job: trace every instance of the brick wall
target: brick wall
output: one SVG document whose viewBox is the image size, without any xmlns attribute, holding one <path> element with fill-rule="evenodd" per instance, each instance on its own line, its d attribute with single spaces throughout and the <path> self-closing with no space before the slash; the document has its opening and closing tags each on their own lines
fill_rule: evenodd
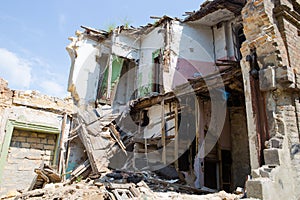
<svg viewBox="0 0 300 200">
<path fill-rule="evenodd" d="M 300 16 L 299 11 L 295 10 L 296 6 L 300 6 L 300 5 L 295 2 L 295 0 L 293 1 L 294 7 L 290 1 L 285 0 L 281 0 L 276 3 L 278 4 L 274 10 L 274 14 L 276 17 L 277 21 L 277 25 L 284 43 L 287 50 L 289 65 L 295 69 L 299 72 L 300 68 L 300 60 L 295 58 L 299 55 L 300 51 L 300 42 L 299 44 L 300 36 Z"/>
<path fill-rule="evenodd" d="M 2 185 L 1 191 L 6 191 L 17 189 L 23 190 L 29 187 L 35 175 L 34 169 L 39 167 L 43 161 L 49 165 L 53 164 L 55 149 L 56 145 L 57 135 L 53 134 L 39 133 L 27 131 L 19 130 L 14 130 L 12 136 L 7 158 L 5 167 L 3 172 Z"/>
</svg>

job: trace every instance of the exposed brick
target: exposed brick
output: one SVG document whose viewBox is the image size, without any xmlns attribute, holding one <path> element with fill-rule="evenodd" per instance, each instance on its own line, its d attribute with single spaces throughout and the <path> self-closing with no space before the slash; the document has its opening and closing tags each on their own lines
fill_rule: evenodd
<svg viewBox="0 0 300 200">
<path fill-rule="evenodd" d="M 34 132 L 30 133 L 29 137 L 36 138 L 37 137 L 37 133 L 32 133 Z"/>
<path fill-rule="evenodd" d="M 25 137 L 29 137 L 29 134 L 31 133 L 27 132 L 23 131 L 25 132 L 21 132 L 20 135 L 21 136 Z"/>
<path fill-rule="evenodd" d="M 42 144 L 31 144 L 31 146 L 30 144 L 31 148 L 38 149 L 42 149 L 40 150 L 44 149 L 44 145 Z"/>
<path fill-rule="evenodd" d="M 45 137 L 44 139 L 40 139 L 40 142 L 43 144 L 47 144 L 47 139 Z"/>
<path fill-rule="evenodd" d="M 13 141 L 25 142 L 26 140 L 26 138 L 24 137 L 13 137 L 12 140 Z"/>
<path fill-rule="evenodd" d="M 39 143 L 42 141 L 38 138 L 27 138 L 27 142 L 32 143 Z"/>
<path fill-rule="evenodd" d="M 49 150 L 54 150 L 55 148 L 55 146 L 53 145 L 44 145 L 44 149 Z"/>
<path fill-rule="evenodd" d="M 37 137 L 42 138 L 46 138 L 47 136 L 47 134 L 41 133 L 40 132 L 37 136 Z"/>
<path fill-rule="evenodd" d="M 56 143 L 57 142 L 53 139 L 48 139 L 47 144 L 50 144 L 55 145 Z"/>
<path fill-rule="evenodd" d="M 21 145 L 22 148 L 30 148 L 32 146 L 28 143 L 23 142 Z"/>
</svg>

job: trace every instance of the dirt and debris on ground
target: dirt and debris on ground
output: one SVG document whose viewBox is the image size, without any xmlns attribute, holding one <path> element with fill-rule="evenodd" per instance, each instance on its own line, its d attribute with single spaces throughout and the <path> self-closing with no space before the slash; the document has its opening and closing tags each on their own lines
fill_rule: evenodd
<svg viewBox="0 0 300 200">
<path fill-rule="evenodd" d="M 221 191 L 217 193 L 207 194 L 211 192 L 209 189 L 205 190 L 197 189 L 177 183 L 178 180 L 164 180 L 157 176 L 152 172 L 129 172 L 116 170 L 105 174 L 97 175 L 91 173 L 88 177 L 83 180 L 79 177 L 75 180 L 73 182 L 67 181 L 60 183 L 48 183 L 44 184 L 43 188 L 22 192 L 22 191 L 10 193 L 0 199 L 19 200 L 31 199 L 36 200 L 61 200 L 65 199 L 72 200 L 86 200 L 93 199 L 114 200 L 137 199 L 195 199 L 234 200 L 239 199 L 244 195 L 229 194 L 224 191 Z"/>
</svg>

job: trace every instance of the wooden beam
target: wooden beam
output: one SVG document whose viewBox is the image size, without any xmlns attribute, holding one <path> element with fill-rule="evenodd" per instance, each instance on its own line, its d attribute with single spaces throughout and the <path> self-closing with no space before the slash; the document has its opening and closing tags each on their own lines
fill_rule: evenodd
<svg viewBox="0 0 300 200">
<path fill-rule="evenodd" d="M 195 132 L 196 140 L 196 156 L 199 150 L 199 146 L 198 148 L 199 144 L 200 135 L 199 130 L 199 100 L 197 96 L 195 96 L 195 122 L 196 134 Z"/>
<path fill-rule="evenodd" d="M 66 159 L 65 155 L 66 151 L 65 146 L 65 141 L 66 127 L 68 116 L 66 112 L 63 117 L 61 128 L 61 132 L 59 144 L 59 155 L 58 162 L 59 168 L 58 170 L 59 174 L 64 174 L 66 169 Z M 64 181 L 65 179 L 65 177 L 61 177 L 63 178 Z"/>
<path fill-rule="evenodd" d="M 165 106 L 164 98 L 161 102 L 161 127 L 162 141 L 163 149 L 162 156 L 162 160 L 165 165 L 167 161 L 166 158 L 166 140 L 165 125 L 165 113 L 164 104 Z"/>
<path fill-rule="evenodd" d="M 175 139 L 174 152 L 175 164 L 175 168 L 178 172 L 179 171 L 179 167 L 178 158 L 179 160 L 178 153 L 179 146 L 178 143 L 178 103 L 177 101 L 173 102 L 175 103 L 174 112 L 175 110 Z"/>
<path fill-rule="evenodd" d="M 120 138 L 120 136 L 119 132 L 118 132 L 113 124 L 110 124 L 109 127 L 112 132 L 112 135 L 116 141 L 119 145 L 121 149 L 125 154 L 127 156 L 126 146 L 125 146 Z"/>
</svg>

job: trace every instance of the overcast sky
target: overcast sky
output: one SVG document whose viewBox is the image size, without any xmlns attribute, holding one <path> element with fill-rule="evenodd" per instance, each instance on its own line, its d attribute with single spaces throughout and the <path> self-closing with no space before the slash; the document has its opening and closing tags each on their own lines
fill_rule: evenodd
<svg viewBox="0 0 300 200">
<path fill-rule="evenodd" d="M 65 48 L 69 42 L 68 37 L 74 36 L 76 30 L 80 30 L 80 26 L 83 25 L 106 30 L 112 25 L 120 25 L 126 22 L 133 26 L 139 26 L 154 22 L 149 16 L 160 16 L 167 15 L 174 17 L 183 18 L 182 14 L 187 11 L 198 10 L 203 0 L 153 0 L 149 1 L 145 0 L 112 0 L 104 1 L 88 0 L 84 1 L 68 0 L 50 0 L 46 1 L 36 0 L 10 0 L 1 2 L 0 11 L 0 76 L 9 82 L 10 89 L 31 90 L 37 90 L 45 94 L 61 97 L 67 96 L 67 83 L 70 65 L 70 59 Z"/>
</svg>

